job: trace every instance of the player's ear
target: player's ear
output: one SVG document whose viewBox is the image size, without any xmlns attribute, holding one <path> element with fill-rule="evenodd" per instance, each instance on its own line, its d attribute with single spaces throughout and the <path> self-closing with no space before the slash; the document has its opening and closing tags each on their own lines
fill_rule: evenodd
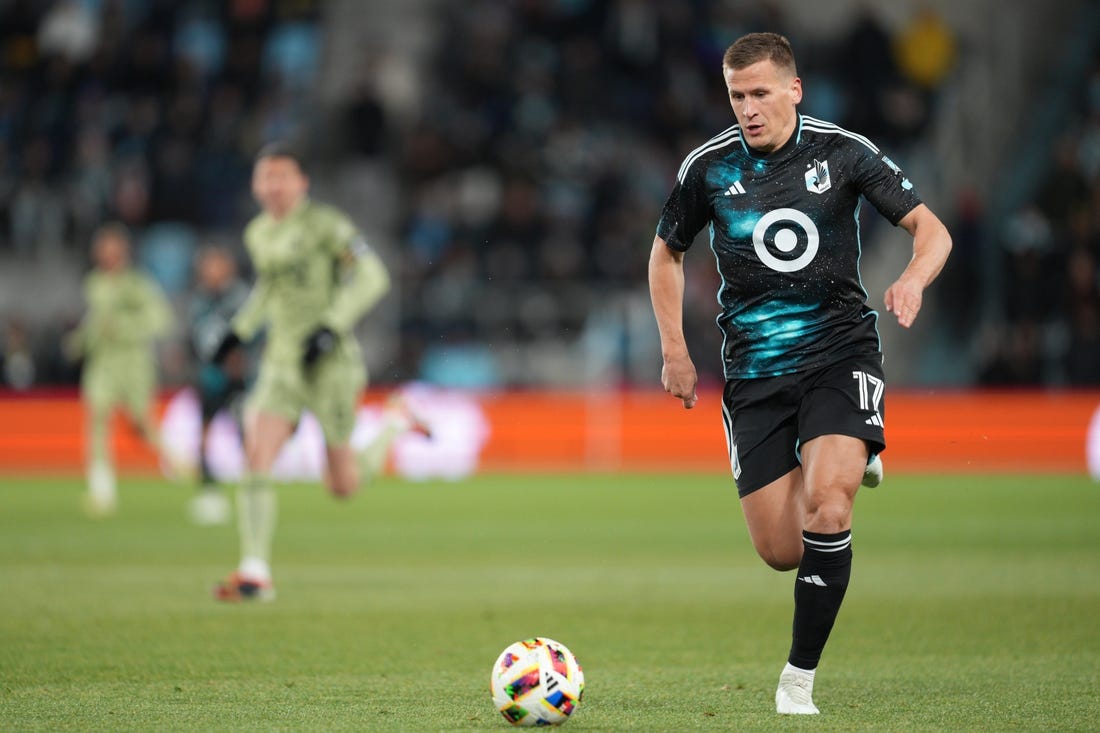
<svg viewBox="0 0 1100 733">
<path fill-rule="evenodd" d="M 801 80 L 800 78 L 796 76 L 792 79 L 790 89 L 791 100 L 793 104 L 798 104 L 801 102 L 803 94 Z"/>
</svg>

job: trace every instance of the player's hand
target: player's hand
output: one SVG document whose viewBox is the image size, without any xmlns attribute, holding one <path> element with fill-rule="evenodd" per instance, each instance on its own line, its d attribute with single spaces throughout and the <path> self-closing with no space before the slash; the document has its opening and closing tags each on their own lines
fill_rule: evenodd
<svg viewBox="0 0 1100 733">
<path fill-rule="evenodd" d="M 892 284 L 886 291 L 884 299 L 887 311 L 892 312 L 897 316 L 898 322 L 902 327 L 909 328 L 915 320 L 921 308 L 923 296 L 923 289 L 919 284 L 903 278 Z"/>
<path fill-rule="evenodd" d="M 221 365 L 232 351 L 241 346 L 242 342 L 238 335 L 230 329 L 225 335 L 212 355 L 211 360 L 215 365 Z"/>
<path fill-rule="evenodd" d="M 336 335 L 331 329 L 325 326 L 320 326 L 311 333 L 307 338 L 305 342 L 305 349 L 303 355 L 303 364 L 308 367 L 313 365 L 323 355 L 332 351 L 336 344 Z"/>
<path fill-rule="evenodd" d="M 681 400 L 684 408 L 689 409 L 693 408 L 697 401 L 696 387 L 698 379 L 696 369 L 689 355 L 685 354 L 678 356 L 666 358 L 662 370 L 661 381 L 666 392 Z"/>
</svg>

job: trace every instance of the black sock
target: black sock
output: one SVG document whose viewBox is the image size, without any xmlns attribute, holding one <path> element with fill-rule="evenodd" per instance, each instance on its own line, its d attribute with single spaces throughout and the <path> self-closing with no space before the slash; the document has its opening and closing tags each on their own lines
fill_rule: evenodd
<svg viewBox="0 0 1100 733">
<path fill-rule="evenodd" d="M 795 607 L 791 648 L 788 661 L 793 666 L 808 670 L 816 668 L 844 597 L 851 573 L 852 555 L 850 529 L 836 534 L 821 534 L 803 531 L 804 553 L 797 572 L 794 595 Z"/>
<path fill-rule="evenodd" d="M 217 484 L 210 466 L 206 458 L 204 446 L 200 445 L 200 463 L 201 485 L 204 488 L 210 487 Z"/>
</svg>

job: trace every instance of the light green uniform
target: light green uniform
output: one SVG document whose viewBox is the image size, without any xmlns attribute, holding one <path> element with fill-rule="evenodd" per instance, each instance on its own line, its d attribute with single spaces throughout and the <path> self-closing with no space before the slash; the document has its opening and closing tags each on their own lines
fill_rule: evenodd
<svg viewBox="0 0 1100 733">
<path fill-rule="evenodd" d="M 263 212 L 247 225 L 243 238 L 258 278 L 251 294 L 231 325 L 241 340 L 250 341 L 266 324 L 267 338 L 256 385 L 248 401 L 248 410 L 277 414 L 295 423 L 304 408 L 316 415 L 329 445 L 343 445 L 351 438 L 359 396 L 366 383 L 366 371 L 353 330 L 356 323 L 390 288 L 389 276 L 379 257 L 368 247 L 350 220 L 336 209 L 306 199 L 280 221 Z M 337 336 L 337 346 L 308 369 L 302 364 L 306 338 L 319 326 L 328 326 Z"/>
<path fill-rule="evenodd" d="M 109 410 L 122 404 L 139 422 L 145 418 L 156 386 L 155 340 L 167 333 L 172 321 L 171 310 L 159 287 L 147 276 L 130 268 L 117 273 L 94 271 L 86 277 L 84 284 L 87 312 L 78 329 L 70 338 L 70 350 L 83 356 L 82 393 L 85 402 L 95 411 Z"/>
</svg>

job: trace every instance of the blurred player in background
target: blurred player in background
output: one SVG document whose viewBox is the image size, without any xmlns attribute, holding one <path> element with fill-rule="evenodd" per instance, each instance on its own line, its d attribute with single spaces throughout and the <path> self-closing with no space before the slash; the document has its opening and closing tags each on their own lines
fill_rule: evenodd
<svg viewBox="0 0 1100 733">
<path fill-rule="evenodd" d="M 172 322 L 171 310 L 162 292 L 152 279 L 131 267 L 130 237 L 121 224 L 106 224 L 93 234 L 92 253 L 94 268 L 85 279 L 83 287 L 87 310 L 79 326 L 66 337 L 65 350 L 72 359 L 83 359 L 81 389 L 86 415 L 87 472 L 88 490 L 85 496 L 85 507 L 90 515 L 99 517 L 113 514 L 117 505 L 116 475 L 110 448 L 110 426 L 114 409 L 122 407 L 141 435 L 166 462 L 167 453 L 161 443 L 151 411 L 157 380 L 155 340 L 167 334 Z"/>
<path fill-rule="evenodd" d="M 198 452 L 200 487 L 190 506 L 190 516 L 195 523 L 202 525 L 224 524 L 231 514 L 228 500 L 214 476 L 206 456 L 205 445 L 211 422 L 220 410 L 228 410 L 240 426 L 241 402 L 245 391 L 248 366 L 247 356 L 243 347 L 227 349 L 217 364 L 213 358 L 222 340 L 230 330 L 230 321 L 248 298 L 249 288 L 238 276 L 237 263 L 232 253 L 222 247 L 208 246 L 200 250 L 195 263 L 196 287 L 189 305 L 192 349 L 198 361 L 196 385 L 201 407 L 201 433 Z"/>
<path fill-rule="evenodd" d="M 887 219 L 913 235 L 913 257 L 898 279 L 885 291 L 885 306 L 909 329 L 921 307 L 923 292 L 941 270 L 952 246 L 949 234 L 935 214 L 921 202 L 903 172 L 866 138 L 796 112 L 803 93 L 790 46 L 782 35 L 756 32 L 740 38 L 725 51 L 723 73 L 737 123 L 692 152 L 684 161 L 660 219 L 649 263 L 650 291 L 663 345 L 662 386 L 688 408 L 695 406 L 697 375 L 683 335 L 684 255 L 701 229 L 708 225 L 721 279 L 719 325 L 724 335 L 725 387 L 722 406 L 731 464 L 752 542 L 763 560 L 777 570 L 797 569 L 792 646 L 776 692 L 777 713 L 817 714 L 812 695 L 815 670 L 843 599 L 851 571 L 851 516 L 858 487 L 877 485 L 882 471 L 877 455 L 885 448 L 882 399 L 885 384 L 875 310 L 869 309 L 859 272 L 860 247 L 858 209 L 862 195 Z"/>
<path fill-rule="evenodd" d="M 238 569 L 214 589 L 219 600 L 266 599 L 274 598 L 270 558 L 276 515 L 276 497 L 270 473 L 282 447 L 291 436 L 304 409 L 316 416 L 324 435 L 327 461 L 326 484 L 333 495 L 346 498 L 358 490 L 362 475 L 375 469 L 370 456 L 356 453 L 350 444 L 360 394 L 366 383 L 366 372 L 359 346 L 352 332 L 356 323 L 389 290 L 390 278 L 383 264 L 346 215 L 331 207 L 314 202 L 308 197 L 309 179 L 298 154 L 286 144 L 273 143 L 261 150 L 254 165 L 252 190 L 263 211 L 247 225 L 243 239 L 258 277 L 247 302 L 233 319 L 230 331 L 214 356 L 220 362 L 235 345 L 251 340 L 265 324 L 268 332 L 256 384 L 247 401 L 245 413 L 246 475 L 237 496 L 241 559 Z"/>
</svg>

